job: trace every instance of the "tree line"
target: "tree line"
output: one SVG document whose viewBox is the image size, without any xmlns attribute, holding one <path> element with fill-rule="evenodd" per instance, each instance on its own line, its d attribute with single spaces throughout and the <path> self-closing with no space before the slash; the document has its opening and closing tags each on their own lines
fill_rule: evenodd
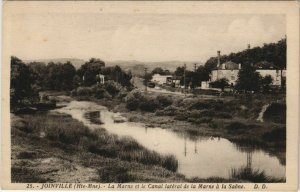
<svg viewBox="0 0 300 192">
<path fill-rule="evenodd" d="M 97 75 L 101 74 L 105 76 L 105 80 L 109 80 L 114 81 L 124 87 L 131 88 L 132 86 L 130 81 L 132 76 L 123 70 L 118 66 L 112 67 L 106 67 L 104 62 L 100 59 L 92 58 L 81 66 L 77 71 L 71 62 L 61 63 L 57 63 L 51 62 L 47 64 L 42 62 L 31 62 L 26 64 L 20 59 L 12 55 L 11 60 L 11 76 L 10 97 L 11 107 L 26 105 L 37 101 L 39 97 L 38 95 L 39 91 L 45 91 L 49 90 L 54 91 L 70 91 L 80 86 L 91 86 L 97 84 L 99 80 Z"/>
<path fill-rule="evenodd" d="M 255 64 L 264 61 L 268 62 L 272 64 L 277 68 L 282 70 L 286 68 L 286 38 L 284 38 L 275 43 L 264 44 L 262 47 L 255 47 L 248 49 L 235 53 L 231 53 L 227 55 L 221 55 L 220 59 L 221 63 L 223 63 L 227 61 L 231 61 L 237 63 L 241 63 L 242 67 L 246 64 Z M 210 71 L 214 69 L 217 65 L 217 61 L 218 57 L 210 57 L 206 62 L 204 66 Z"/>
</svg>

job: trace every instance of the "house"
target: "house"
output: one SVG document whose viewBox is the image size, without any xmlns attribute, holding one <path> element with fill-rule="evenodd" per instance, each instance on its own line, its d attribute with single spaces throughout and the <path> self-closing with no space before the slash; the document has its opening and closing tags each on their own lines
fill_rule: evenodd
<svg viewBox="0 0 300 192">
<path fill-rule="evenodd" d="M 172 78 L 172 86 L 176 87 L 180 87 L 180 83 L 182 78 L 182 76 L 178 76 L 174 75 Z"/>
<path fill-rule="evenodd" d="M 154 74 L 152 77 L 152 82 L 153 82 L 160 85 L 167 84 L 171 84 L 172 82 L 172 75 L 166 75 Z"/>
<path fill-rule="evenodd" d="M 224 78 L 228 79 L 229 83 L 230 86 L 234 86 L 236 84 L 238 77 L 239 70 L 241 70 L 241 64 L 238 64 L 231 61 L 227 61 L 227 62 L 220 64 L 220 51 L 218 51 L 218 62 L 216 68 L 212 70 L 210 77 L 211 82 Z M 281 76 L 281 71 L 277 68 L 271 63 L 266 61 L 262 61 L 262 62 L 257 63 L 253 66 L 255 67 L 257 72 L 259 72 L 262 77 L 269 75 L 272 77 L 273 81 L 272 85 L 277 86 L 281 86 L 282 77 Z M 285 76 L 285 70 L 282 71 L 282 76 Z"/>
<path fill-rule="evenodd" d="M 276 68 L 273 64 L 266 61 L 262 61 L 254 65 L 256 69 L 257 73 L 258 71 L 262 77 L 269 75 L 272 77 L 273 81 L 272 85 L 277 86 L 281 86 L 282 76 L 281 78 L 281 73 L 280 69 Z"/>
<path fill-rule="evenodd" d="M 235 85 L 238 78 L 238 74 L 240 69 L 241 69 L 241 64 L 237 64 L 231 61 L 229 61 L 220 65 L 216 65 L 218 66 L 213 70 L 212 71 L 211 77 L 211 81 L 215 81 L 219 79 L 225 78 L 228 79 L 229 83 L 229 85 L 233 86 Z"/>
</svg>

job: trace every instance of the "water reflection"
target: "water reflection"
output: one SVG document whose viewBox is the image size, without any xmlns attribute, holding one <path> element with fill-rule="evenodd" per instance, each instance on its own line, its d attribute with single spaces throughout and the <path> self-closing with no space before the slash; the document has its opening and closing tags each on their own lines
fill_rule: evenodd
<svg viewBox="0 0 300 192">
<path fill-rule="evenodd" d="M 92 112 L 88 112 L 84 114 L 84 117 L 90 121 L 91 123 L 99 125 L 104 123 L 99 119 L 101 119 L 100 114 L 101 114 L 100 111 L 90 111 Z"/>
<path fill-rule="evenodd" d="M 94 129 L 98 127 L 104 128 L 110 132 L 122 136 L 131 136 L 142 145 L 149 149 L 162 154 L 170 154 L 175 155 L 179 163 L 178 172 L 190 177 L 195 177 L 204 178 L 213 177 L 232 178 L 232 170 L 241 170 L 245 168 L 249 171 L 245 173 L 252 173 L 248 170 L 262 170 L 265 175 L 277 178 L 285 178 L 285 166 L 281 165 L 278 159 L 269 155 L 268 153 L 256 147 L 246 146 L 242 146 L 235 144 L 225 138 L 215 137 L 191 136 L 185 133 L 176 132 L 156 127 L 152 128 L 147 128 L 144 124 L 127 122 L 121 123 L 114 123 L 113 118 L 114 113 L 108 111 L 102 107 L 90 102 L 86 102 L 84 105 L 77 101 L 72 102 L 65 108 L 60 109 L 62 112 L 70 114 L 75 118 L 81 121 L 86 125 Z M 104 124 L 100 125 L 95 124 L 91 118 L 91 117 L 99 120 Z M 100 114 L 96 113 L 90 113 L 94 111 L 100 112 Z M 86 113 L 89 113 L 88 117 L 89 119 L 86 118 Z"/>
</svg>

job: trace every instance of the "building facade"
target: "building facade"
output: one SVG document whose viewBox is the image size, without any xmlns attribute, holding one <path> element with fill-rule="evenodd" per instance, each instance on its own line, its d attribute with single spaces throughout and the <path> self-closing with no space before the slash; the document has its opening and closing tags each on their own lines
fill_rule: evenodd
<svg viewBox="0 0 300 192">
<path fill-rule="evenodd" d="M 236 83 L 238 79 L 238 75 L 239 71 L 241 68 L 241 64 L 237 64 L 231 61 L 230 61 L 220 64 L 220 51 L 218 51 L 218 63 L 216 68 L 211 72 L 210 79 L 211 82 L 224 78 L 228 79 L 230 87 L 236 85 Z M 262 61 L 254 65 L 254 68 L 255 66 L 257 72 L 263 77 L 269 75 L 271 76 L 273 80 L 272 85 L 277 86 L 281 86 L 282 79 L 285 78 L 286 70 L 282 70 L 277 69 L 270 63 L 266 61 Z"/>
<path fill-rule="evenodd" d="M 160 85 L 167 84 L 171 84 L 172 82 L 172 75 L 165 75 L 155 74 L 152 76 L 152 80 L 151 81 Z"/>
<path fill-rule="evenodd" d="M 238 78 L 238 74 L 240 69 L 241 69 L 241 64 L 237 64 L 233 62 L 229 61 L 217 66 L 216 69 L 212 70 L 211 76 L 211 80 L 212 82 L 217 80 L 220 79 L 224 78 L 228 79 L 229 83 L 229 85 L 233 86 L 235 85 Z"/>
</svg>

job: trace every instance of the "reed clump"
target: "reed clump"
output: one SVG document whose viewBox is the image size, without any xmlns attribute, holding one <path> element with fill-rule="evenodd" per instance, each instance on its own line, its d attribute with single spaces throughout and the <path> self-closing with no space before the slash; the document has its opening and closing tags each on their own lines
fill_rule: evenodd
<svg viewBox="0 0 300 192">
<path fill-rule="evenodd" d="M 109 134 L 104 130 L 99 129 L 92 131 L 81 123 L 71 118 L 71 116 L 67 115 L 40 114 L 35 116 L 29 115 L 23 116 L 26 121 L 27 130 L 31 130 L 25 132 L 40 138 L 42 132 L 43 137 L 51 142 L 51 146 L 59 148 L 69 152 L 75 152 L 79 150 L 108 158 L 116 158 L 125 161 L 132 161 L 146 165 L 154 165 L 159 166 L 174 172 L 178 169 L 178 162 L 174 156 L 169 155 L 165 156 L 145 148 L 138 143 L 132 137 L 119 137 L 115 135 Z M 20 154 L 20 158 L 34 158 L 34 153 L 24 152 Z"/>
</svg>

